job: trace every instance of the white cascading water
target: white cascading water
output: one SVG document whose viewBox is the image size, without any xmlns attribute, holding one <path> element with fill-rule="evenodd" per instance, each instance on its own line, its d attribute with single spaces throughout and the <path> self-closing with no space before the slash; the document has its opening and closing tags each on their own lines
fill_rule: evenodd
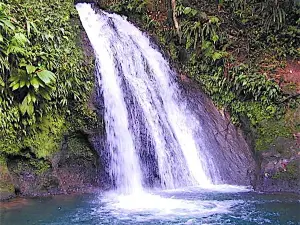
<svg viewBox="0 0 300 225">
<path fill-rule="evenodd" d="M 103 95 L 105 108 L 105 120 L 107 140 L 107 150 L 109 154 L 110 175 L 116 189 L 123 193 L 135 193 L 141 191 L 148 185 L 159 186 L 166 189 L 170 189 L 187 186 L 199 185 L 205 187 L 210 186 L 212 182 L 204 161 L 206 157 L 193 136 L 199 123 L 189 111 L 181 97 L 174 79 L 175 75 L 162 55 L 151 43 L 143 33 L 121 16 L 100 11 L 96 13 L 90 4 L 82 3 L 76 6 L 83 25 L 95 52 L 97 67 L 96 75 Z"/>
</svg>

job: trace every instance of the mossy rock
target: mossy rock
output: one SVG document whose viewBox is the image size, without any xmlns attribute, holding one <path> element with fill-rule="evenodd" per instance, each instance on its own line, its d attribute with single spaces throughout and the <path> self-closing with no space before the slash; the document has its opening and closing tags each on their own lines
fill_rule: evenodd
<svg viewBox="0 0 300 225">
<path fill-rule="evenodd" d="M 62 149 L 55 157 L 58 163 L 59 168 L 60 167 L 69 167 L 73 165 L 85 167 L 88 169 L 89 166 L 96 165 L 98 160 L 98 155 L 88 141 L 84 134 L 77 134 L 79 133 L 70 136 L 66 136 L 63 145 Z"/>
<path fill-rule="evenodd" d="M 257 135 L 255 143 L 255 148 L 257 151 L 261 151 L 270 149 L 270 147 L 275 146 L 276 141 L 279 137 L 281 138 L 285 138 L 292 137 L 292 131 L 290 127 L 286 126 L 285 122 L 282 118 L 282 120 L 267 120 L 261 123 L 257 129 Z"/>
<path fill-rule="evenodd" d="M 256 128 L 255 149 L 258 151 L 263 151 L 267 150 L 274 149 L 281 154 L 285 152 L 289 151 L 290 147 L 294 145 L 295 143 L 293 135 L 295 133 L 300 132 L 300 105 L 296 108 L 287 110 L 285 114 L 282 118 L 278 119 L 271 119 L 262 121 Z"/>
<path fill-rule="evenodd" d="M 10 176 L 4 157 L 0 157 L 0 201 L 5 200 L 11 198 L 15 196 L 15 189 Z"/>
<path fill-rule="evenodd" d="M 12 179 L 14 185 L 16 190 L 20 195 L 25 196 L 31 196 L 48 195 L 52 193 L 63 193 L 60 187 L 58 178 L 56 177 L 52 167 L 51 162 L 43 159 L 29 158 L 17 156 L 15 157 L 11 157 L 7 160 L 8 166 Z"/>
<path fill-rule="evenodd" d="M 84 134 L 77 133 L 70 136 L 66 136 L 64 141 L 62 145 L 62 150 L 56 154 L 53 158 L 52 162 L 57 174 L 62 183 L 61 184 L 63 188 L 67 192 L 72 192 L 77 190 L 82 189 L 88 186 L 98 186 L 99 182 L 98 183 L 99 167 L 99 156 L 90 144 L 87 138 Z"/>
</svg>

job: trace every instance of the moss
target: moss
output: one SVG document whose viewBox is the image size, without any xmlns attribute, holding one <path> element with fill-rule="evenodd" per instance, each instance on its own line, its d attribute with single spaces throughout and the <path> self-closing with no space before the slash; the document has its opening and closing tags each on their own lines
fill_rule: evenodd
<svg viewBox="0 0 300 225">
<path fill-rule="evenodd" d="M 6 164 L 6 158 L 2 155 L 0 155 L 0 166 L 5 166 Z"/>
<path fill-rule="evenodd" d="M 14 185 L 10 182 L 4 181 L 2 182 L 1 180 L 0 184 L 0 193 L 3 193 L 4 192 L 13 194 L 15 190 Z M 1 166 L 0 165 L 0 170 L 2 170 Z M 1 174 L 1 179 L 2 179 L 3 174 L 2 176 Z"/>
<path fill-rule="evenodd" d="M 14 192 L 14 186 L 11 181 L 9 173 L 7 166 L 5 157 L 0 155 L 0 200 L 3 193 L 9 194 L 9 193 L 13 194 Z"/>
<path fill-rule="evenodd" d="M 272 177 L 274 179 L 279 180 L 295 180 L 299 179 L 300 170 L 299 166 L 299 162 L 295 161 L 287 165 L 285 172 L 284 170 L 276 172 Z"/>
<path fill-rule="evenodd" d="M 74 136 L 69 138 L 68 139 L 67 143 L 68 145 L 68 149 L 72 155 L 76 156 L 77 157 L 82 157 L 86 159 L 90 159 L 94 158 L 94 155 L 91 148 L 89 143 L 87 141 L 83 136 Z"/>
<path fill-rule="evenodd" d="M 5 134 L 7 135 L 1 135 L 1 130 L 0 133 L 0 153 L 13 154 L 18 154 L 20 151 L 22 147 L 22 143 L 21 139 L 13 130 L 13 128 L 10 128 L 11 132 L 7 133 Z"/>
<path fill-rule="evenodd" d="M 300 131 L 300 107 L 299 107 L 295 109 L 288 109 L 283 117 L 279 119 L 270 119 L 261 121 L 256 128 L 257 135 L 256 136 L 256 140 L 255 149 L 259 151 L 268 150 L 270 146 L 274 145 L 276 151 L 283 154 L 286 150 L 284 145 L 282 149 L 280 145 L 277 146 L 276 140 L 280 138 L 286 138 L 292 140 L 293 138 L 293 133 L 296 133 Z"/>
<path fill-rule="evenodd" d="M 54 116 L 48 116 L 43 118 L 42 122 L 34 127 L 36 131 L 33 135 L 30 135 L 26 137 L 23 143 L 24 143 L 24 147 L 30 148 L 31 152 L 32 152 L 39 158 L 47 158 L 60 149 L 60 144 L 63 136 L 63 132 L 66 130 L 65 121 L 61 116 L 56 115 Z"/>
<path fill-rule="evenodd" d="M 27 135 L 23 137 L 18 136 L 15 134 L 10 135 L 5 138 L 0 140 L 0 149 L 3 155 L 20 156 L 24 157 L 28 159 L 32 158 L 43 159 L 49 159 L 53 154 L 61 149 L 61 144 L 63 139 L 65 135 L 72 133 L 77 133 L 81 130 L 88 130 L 97 128 L 102 127 L 102 123 L 98 119 L 94 111 L 89 108 L 88 103 L 84 103 L 80 109 L 80 111 L 74 110 L 70 116 L 56 114 L 44 116 L 41 121 L 32 125 Z M 74 149 L 78 149 L 80 152 L 82 147 L 79 142 L 78 147 L 74 147 Z"/>
<path fill-rule="evenodd" d="M 38 175 L 45 173 L 44 172 L 48 171 L 51 166 L 49 162 L 44 160 L 41 160 L 31 159 L 29 162 L 31 166 L 33 166 L 35 169 L 35 173 Z"/>
<path fill-rule="evenodd" d="M 285 121 L 284 119 L 277 120 L 271 119 L 270 120 L 266 120 L 259 124 L 258 128 L 256 129 L 257 133 L 256 137 L 255 148 L 258 151 L 266 150 L 270 148 L 270 145 L 274 144 L 276 139 L 280 137 L 291 137 L 292 133 L 292 131 L 290 127 L 286 126 Z"/>
<path fill-rule="evenodd" d="M 22 137 L 15 135 L 10 135 L 5 138 L 0 140 L 0 149 L 4 154 L 9 155 L 18 155 L 23 156 L 28 158 L 32 157 L 43 158 L 49 158 L 52 154 L 60 149 L 60 145 L 63 135 L 67 128 L 65 120 L 63 116 L 56 115 L 50 116 L 50 115 L 42 118 L 41 122 L 32 125 L 26 136 Z"/>
<path fill-rule="evenodd" d="M 23 172 L 25 171 L 36 174 L 36 175 L 40 175 L 48 171 L 51 167 L 51 163 L 48 161 L 43 159 L 29 158 L 24 157 L 20 156 L 18 156 L 15 158 L 12 157 L 10 160 L 10 170 L 14 173 L 19 175 Z"/>
</svg>

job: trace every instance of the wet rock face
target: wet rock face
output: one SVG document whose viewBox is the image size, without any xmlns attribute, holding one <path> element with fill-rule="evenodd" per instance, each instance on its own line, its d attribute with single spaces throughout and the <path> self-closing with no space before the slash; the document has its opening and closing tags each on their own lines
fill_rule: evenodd
<svg viewBox="0 0 300 225">
<path fill-rule="evenodd" d="M 54 176 L 52 168 L 45 167 L 45 168 L 41 170 L 35 166 L 37 166 L 36 161 L 31 160 L 21 157 L 16 158 L 9 158 L 7 162 L 10 175 L 12 179 L 12 184 L 13 184 L 16 195 L 33 196 L 39 195 L 43 195 L 55 193 L 60 193 L 61 191 L 58 181 L 57 177 Z"/>
<path fill-rule="evenodd" d="M 98 171 L 101 167 L 99 161 L 99 157 L 98 152 L 94 151 L 87 139 L 80 135 L 79 136 L 75 135 L 66 138 L 61 151 L 53 158 L 52 163 L 54 167 L 56 174 L 60 181 L 60 185 L 65 192 L 70 192 L 84 190 L 85 188 L 96 187 L 100 186 L 99 182 Z"/>
<path fill-rule="evenodd" d="M 182 85 L 182 92 L 187 97 L 188 103 L 193 111 L 199 119 L 201 127 L 197 138 L 201 138 L 206 141 L 202 144 L 210 153 L 211 158 L 207 159 L 207 163 L 217 175 L 213 183 L 221 184 L 223 183 L 235 185 L 254 185 L 256 178 L 256 173 L 257 165 L 252 151 L 245 139 L 241 130 L 235 127 L 229 120 L 229 116 L 224 113 L 219 112 L 212 102 L 196 85 L 191 83 L 186 77 L 181 83 Z"/>
<path fill-rule="evenodd" d="M 300 147 L 297 142 L 291 139 L 287 138 L 278 138 L 269 150 L 262 152 L 260 157 L 261 159 L 260 170 L 258 176 L 257 183 L 255 189 L 259 191 L 266 192 L 287 192 L 300 194 Z M 284 151 L 277 152 L 279 147 L 283 147 Z"/>
<path fill-rule="evenodd" d="M 6 177 L 6 183 L 12 187 L 7 191 L 1 187 L 0 192 L 1 200 L 4 200 L 16 196 L 14 195 L 29 196 L 38 196 L 78 192 L 87 192 L 101 186 L 99 180 L 99 171 L 101 167 L 98 153 L 93 150 L 89 143 L 87 138 L 82 134 L 74 134 L 76 135 L 66 137 L 62 143 L 62 147 L 60 151 L 55 154 L 50 160 L 45 160 L 33 158 L 27 158 L 23 156 L 11 157 L 7 159 L 7 172 L 4 176 L 0 173 L 1 177 Z"/>
</svg>

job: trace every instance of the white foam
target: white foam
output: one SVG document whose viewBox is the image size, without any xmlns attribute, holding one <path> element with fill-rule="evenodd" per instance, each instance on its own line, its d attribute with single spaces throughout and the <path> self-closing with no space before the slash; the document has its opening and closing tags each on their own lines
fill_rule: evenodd
<svg viewBox="0 0 300 225">
<path fill-rule="evenodd" d="M 195 218 L 205 217 L 216 214 L 221 214 L 230 213 L 233 206 L 243 203 L 243 201 L 237 200 L 225 200 L 221 201 L 213 200 L 188 200 L 175 197 L 181 195 L 175 195 L 169 198 L 160 195 L 148 193 L 127 195 L 118 195 L 111 193 L 101 198 L 101 201 L 105 203 L 105 207 L 96 209 L 97 213 L 109 212 L 114 216 L 121 220 L 136 220 L 140 221 L 155 220 L 170 220 L 186 218 L 192 218 L 191 222 Z"/>
</svg>

